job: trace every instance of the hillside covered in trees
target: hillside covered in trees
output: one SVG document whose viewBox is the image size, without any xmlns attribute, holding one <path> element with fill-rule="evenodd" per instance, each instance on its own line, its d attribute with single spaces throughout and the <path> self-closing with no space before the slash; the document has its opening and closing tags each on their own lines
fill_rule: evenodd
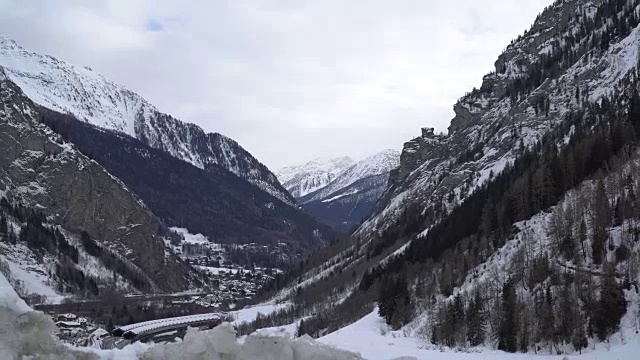
<svg viewBox="0 0 640 360">
<path fill-rule="evenodd" d="M 510 352 L 571 353 L 624 334 L 640 331 L 638 312 L 640 285 L 640 145 L 640 116 L 638 36 L 639 2 L 611 0 L 594 3 L 583 1 L 557 1 L 540 15 L 533 26 L 507 48 L 496 63 L 496 71 L 487 75 L 482 87 L 466 94 L 456 106 L 456 116 L 447 135 L 416 138 L 405 145 L 404 160 L 374 213 L 349 239 L 340 239 L 329 249 L 299 264 L 264 289 L 263 298 L 290 299 L 295 305 L 290 309 L 261 320 L 262 325 L 273 326 L 305 316 L 303 333 L 321 337 L 363 317 L 375 309 L 390 327 L 419 337 L 438 346 L 465 348 L 483 345 Z"/>
</svg>

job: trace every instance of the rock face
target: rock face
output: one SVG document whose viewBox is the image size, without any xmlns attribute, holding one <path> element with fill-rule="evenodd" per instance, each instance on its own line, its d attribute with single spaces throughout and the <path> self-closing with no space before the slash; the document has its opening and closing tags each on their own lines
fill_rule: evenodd
<svg viewBox="0 0 640 360">
<path fill-rule="evenodd" d="M 206 170 L 212 165 L 220 165 L 238 176 L 251 182 L 270 194 L 294 206 L 296 201 L 282 186 L 274 174 L 235 141 L 217 133 L 205 133 L 203 129 L 193 124 L 185 123 L 159 111 L 139 95 L 109 80 L 85 67 L 78 67 L 51 57 L 27 51 L 10 39 L 0 36 L 0 66 L 4 66 L 6 75 L 21 88 L 25 95 L 38 105 L 64 114 L 69 113 L 81 120 L 105 129 L 115 130 L 137 138 L 152 147 L 160 149 L 173 156 Z"/>
<path fill-rule="evenodd" d="M 632 13 L 638 11 L 638 3 L 620 3 L 620 9 L 610 10 L 611 6 L 600 6 L 602 1 L 573 0 L 556 2 L 543 11 L 529 31 L 509 45 L 495 63 L 496 70 L 485 76 L 481 88 L 469 92 L 454 105 L 455 117 L 451 120 L 448 135 L 434 135 L 430 129 L 424 129 L 422 135 L 404 144 L 398 169 L 391 172 L 389 186 L 375 207 L 372 215 L 360 228 L 356 234 L 366 237 L 386 228 L 408 208 L 425 209 L 436 207 L 451 210 L 494 174 L 500 172 L 528 148 L 532 150 L 544 135 L 560 130 L 563 119 L 570 111 L 582 108 L 588 103 L 598 102 L 602 96 L 614 91 L 631 76 L 638 63 L 638 44 L 640 40 L 640 29 L 626 20 L 633 18 Z M 594 43 L 593 33 L 605 33 L 605 38 Z M 603 32 L 603 28 L 611 23 L 620 24 L 613 30 L 609 28 Z M 571 135 L 571 129 L 564 129 L 565 142 Z M 613 19 L 613 11 L 621 20 Z"/>
<path fill-rule="evenodd" d="M 139 268 L 159 290 L 181 290 L 187 288 L 191 281 L 190 268 L 175 257 L 165 253 L 163 238 L 165 227 L 146 207 L 143 203 L 118 180 L 112 176 L 97 163 L 83 155 L 70 144 L 64 142 L 48 128 L 37 121 L 39 115 L 36 107 L 8 77 L 4 69 L 0 66 L 0 154 L 0 192 L 11 199 L 21 201 L 41 211 L 56 223 L 72 232 L 85 231 L 106 246 L 124 256 Z"/>
<path fill-rule="evenodd" d="M 424 161 L 422 160 L 431 157 L 433 149 L 438 149 L 438 145 L 444 140 L 444 137 L 439 135 L 434 135 L 434 128 L 422 128 L 422 136 L 416 138 L 405 143 L 400 158 L 399 166 L 390 172 L 389 183 L 393 184 L 404 178 Z"/>
</svg>

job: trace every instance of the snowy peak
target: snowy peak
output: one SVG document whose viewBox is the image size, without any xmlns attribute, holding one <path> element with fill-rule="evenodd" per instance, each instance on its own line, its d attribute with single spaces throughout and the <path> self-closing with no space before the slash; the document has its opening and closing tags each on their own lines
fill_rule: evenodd
<svg viewBox="0 0 640 360">
<path fill-rule="evenodd" d="M 222 166 L 236 175 L 249 181 L 263 190 L 289 204 L 294 205 L 295 201 L 280 184 L 275 176 L 270 170 L 234 141 L 217 133 L 205 133 L 203 129 L 193 124 L 185 123 L 161 112 L 139 95 L 124 87 L 115 83 L 86 67 L 79 67 L 49 56 L 28 51 L 9 38 L 0 36 L 0 67 L 4 68 L 8 77 L 22 89 L 23 93 L 38 105 L 58 112 L 70 114 L 83 121 L 102 128 L 121 132 L 134 137 L 155 148 L 161 149 L 173 156 L 206 170 L 215 165 Z"/>
<path fill-rule="evenodd" d="M 285 168 L 280 173 L 280 178 L 286 186 L 291 185 L 290 190 L 307 211 L 338 229 L 348 231 L 370 213 L 373 207 L 387 187 L 390 172 L 399 166 L 400 152 L 395 150 L 385 150 L 354 163 L 350 158 L 341 158 L 329 160 L 315 160 L 301 166 Z"/>
<path fill-rule="evenodd" d="M 277 172 L 277 176 L 287 190 L 296 198 L 300 198 L 306 195 L 324 187 L 334 180 L 346 170 L 356 163 L 349 157 L 340 157 L 338 158 L 329 159 L 317 158 L 303 165 L 292 166 L 286 167 Z"/>
<path fill-rule="evenodd" d="M 306 197 L 301 199 L 303 203 L 314 201 L 326 200 L 328 196 L 359 181 L 373 176 L 377 176 L 381 175 L 388 176 L 389 172 L 397 168 L 400 163 L 400 152 L 396 150 L 388 149 L 375 154 L 357 162 L 345 170 L 331 182 L 324 187 Z"/>
<path fill-rule="evenodd" d="M 399 166 L 400 151 L 391 149 L 388 149 L 368 157 L 358 162 L 342 174 L 339 180 L 350 183 L 354 182 L 361 178 L 388 173 Z"/>
<path fill-rule="evenodd" d="M 5 67 L 7 74 L 12 81 L 17 84 L 28 97 L 38 104 L 56 111 L 73 114 L 77 118 L 101 127 L 119 131 L 135 137 L 134 120 L 140 111 L 152 112 L 156 110 L 143 99 L 124 87 L 119 86 L 87 68 L 77 67 L 52 57 L 39 54 L 25 50 L 14 41 L 4 36 L 0 36 L 0 66 Z"/>
</svg>

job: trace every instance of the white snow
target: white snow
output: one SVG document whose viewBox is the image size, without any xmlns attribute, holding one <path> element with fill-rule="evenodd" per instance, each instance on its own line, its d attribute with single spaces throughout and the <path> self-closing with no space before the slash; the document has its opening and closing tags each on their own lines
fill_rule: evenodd
<svg viewBox="0 0 640 360">
<path fill-rule="evenodd" d="M 234 324 L 240 324 L 244 322 L 251 322 L 257 318 L 259 314 L 268 315 L 279 310 L 284 309 L 292 305 L 286 301 L 285 303 L 275 304 L 262 304 L 254 306 L 244 308 L 230 313 L 234 318 Z"/>
<path fill-rule="evenodd" d="M 183 237 L 183 242 L 191 244 L 210 244 L 209 238 L 200 233 L 196 234 L 191 234 L 188 229 L 184 228 L 175 227 L 171 227 L 170 230 L 174 231 Z"/>
<path fill-rule="evenodd" d="M 342 157 L 338 158 L 330 159 L 317 158 L 303 165 L 285 167 L 278 171 L 276 175 L 285 188 L 296 198 L 302 197 L 324 187 L 353 165 L 354 161 L 348 157 Z"/>
<path fill-rule="evenodd" d="M 323 203 L 328 203 L 337 200 L 346 196 L 349 196 L 357 193 L 358 191 L 357 189 L 353 189 L 349 191 L 327 199 L 322 200 Z"/>
<path fill-rule="evenodd" d="M 378 153 L 359 161 L 343 171 L 342 173 L 329 183 L 315 192 L 311 197 L 303 199 L 306 202 L 321 200 L 353 184 L 359 180 L 374 176 L 388 173 L 400 165 L 400 151 L 389 149 Z M 347 194 L 342 195 L 346 196 Z"/>
<path fill-rule="evenodd" d="M 48 275 L 48 270 L 46 265 L 39 262 L 34 254 L 26 245 L 19 243 L 15 245 L 11 245 L 4 243 L 0 243 L 0 253 L 5 254 L 0 256 L 0 262 L 7 266 L 8 273 L 4 274 L 16 289 L 18 293 L 24 296 L 34 295 L 35 294 L 44 296 L 47 303 L 60 303 L 64 297 L 54 290 L 55 284 L 52 283 Z M 20 231 L 14 227 L 14 232 Z"/>
<path fill-rule="evenodd" d="M 640 350 L 640 337 L 636 336 L 623 343 L 612 345 L 611 349 L 601 346 L 582 354 L 568 355 L 528 354 L 511 354 L 500 351 L 481 349 L 472 349 L 468 353 L 439 348 L 428 344 L 426 340 L 406 331 L 391 331 L 382 318 L 377 315 L 377 309 L 371 313 L 355 323 L 318 339 L 319 342 L 360 353 L 363 358 L 370 360 L 379 360 L 396 359 L 402 357 L 407 359 L 426 360 L 438 359 L 447 360 L 487 360 L 491 359 L 504 360 L 559 360 L 568 359 L 591 360 L 627 360 L 636 359 Z"/>
<path fill-rule="evenodd" d="M 197 269 L 208 272 L 214 275 L 217 275 L 221 273 L 235 274 L 239 272 L 241 270 L 236 268 L 217 267 L 194 265 Z"/>
<path fill-rule="evenodd" d="M 133 324 L 126 326 L 120 328 L 126 332 L 132 332 L 136 334 L 142 334 L 152 330 L 184 324 L 188 324 L 194 322 L 221 320 L 224 314 L 216 313 L 207 313 L 205 314 L 201 314 L 184 316 L 154 320 L 140 323 Z"/>
<path fill-rule="evenodd" d="M 11 285 L 4 275 L 0 272 L 0 308 L 7 309 L 18 314 L 21 314 L 28 311 L 31 311 L 31 309 L 23 300 L 19 298 Z"/>
<path fill-rule="evenodd" d="M 61 360 L 65 359 L 128 360 L 141 359 L 230 360 L 256 360 L 260 359 L 287 360 L 351 360 L 362 359 L 357 354 L 322 344 L 307 337 L 292 339 L 286 334 L 256 334 L 248 336 L 242 345 L 237 342 L 235 330 L 231 324 L 225 323 L 211 330 L 205 331 L 189 328 L 183 341 L 169 344 L 144 344 L 137 342 L 120 350 L 99 350 L 92 347 L 78 348 L 63 344 L 52 334 L 58 330 L 50 317 L 42 313 L 33 311 L 20 299 L 4 276 L 0 273 L 0 359 L 40 359 Z M 104 332 L 97 332 L 96 338 L 104 336 Z"/>
<path fill-rule="evenodd" d="M 630 35 L 618 43 L 612 46 L 607 55 L 603 57 L 598 65 L 606 65 L 605 70 L 601 73 L 599 78 L 589 84 L 589 88 L 592 89 L 590 97 L 590 101 L 594 102 L 614 88 L 614 84 L 632 70 L 638 63 L 639 50 L 638 45 L 640 42 L 640 25 L 632 31 Z"/>
<path fill-rule="evenodd" d="M 184 340 L 178 343 L 149 345 L 138 343 L 127 346 L 122 350 L 99 350 L 92 348 L 76 348 L 62 345 L 52 334 L 56 329 L 51 318 L 41 313 L 32 311 L 17 295 L 7 280 L 0 273 L 0 335 L 0 359 L 29 358 L 65 359 L 92 356 L 100 360 L 123 359 L 225 359 L 234 360 L 271 359 L 292 360 L 367 359 L 372 360 L 403 359 L 484 360 L 488 359 L 511 360 L 557 360 L 566 358 L 555 355 L 509 354 L 498 351 L 487 350 L 475 353 L 460 353 L 426 346 L 424 340 L 408 332 L 391 331 L 375 311 L 353 324 L 323 337 L 316 341 L 306 337 L 291 339 L 290 335 L 295 325 L 279 328 L 264 329 L 247 337 L 242 345 L 237 342 L 232 324 L 225 324 L 208 331 L 188 330 Z M 609 350 L 604 346 L 599 346 L 581 355 L 568 355 L 566 359 L 592 360 L 617 359 L 635 359 L 640 349 L 639 337 L 635 336 L 622 343 L 613 343 Z M 274 309 L 273 305 L 263 305 L 262 310 Z M 250 318 L 250 312 L 245 311 L 243 317 Z"/>
<path fill-rule="evenodd" d="M 20 87 L 27 96 L 35 102 L 48 108 L 65 113 L 70 113 L 83 120 L 102 127 L 120 131 L 135 137 L 134 120 L 143 107 L 152 107 L 146 101 L 123 87 L 117 85 L 98 74 L 85 68 L 77 67 L 51 57 L 41 55 L 27 51 L 8 38 L 0 37 L 0 66 L 4 66 L 8 77 Z"/>
</svg>

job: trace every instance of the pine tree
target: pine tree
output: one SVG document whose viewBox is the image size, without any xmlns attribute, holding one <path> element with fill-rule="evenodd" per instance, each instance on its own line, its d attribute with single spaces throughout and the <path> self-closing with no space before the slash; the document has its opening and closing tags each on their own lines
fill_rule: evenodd
<svg viewBox="0 0 640 360">
<path fill-rule="evenodd" d="M 607 228 L 610 222 L 609 206 L 606 194 L 604 183 L 602 179 L 597 182 L 595 197 L 593 204 L 592 245 L 592 255 L 594 264 L 601 264 L 604 260 L 605 250 L 605 246 L 608 236 Z"/>
<path fill-rule="evenodd" d="M 114 330 L 114 326 L 112 317 L 109 317 L 109 319 L 105 329 L 107 331 L 110 333 Z"/>
<path fill-rule="evenodd" d="M 387 323 L 390 323 L 390 319 L 393 314 L 393 289 L 390 278 L 387 276 L 383 276 L 380 281 L 379 285 L 378 294 L 378 298 L 377 302 L 378 306 L 378 313 L 380 317 L 384 318 Z"/>
<path fill-rule="evenodd" d="M 587 239 L 587 230 L 586 223 L 584 219 L 582 219 L 578 231 L 578 240 L 579 240 L 582 252 L 583 260 L 586 260 L 586 256 L 585 243 Z"/>
<path fill-rule="evenodd" d="M 298 326 L 297 335 L 295 336 L 300 337 L 306 334 L 305 324 L 304 323 L 304 319 L 301 319 L 299 324 Z"/>
<path fill-rule="evenodd" d="M 479 290 L 476 290 L 473 299 L 470 301 L 467 312 L 467 340 L 471 346 L 479 346 L 484 342 L 484 338 L 486 322 L 483 306 L 483 300 Z"/>
<path fill-rule="evenodd" d="M 456 345 L 460 345 L 464 343 L 466 334 L 465 327 L 465 312 L 464 305 L 461 294 L 459 292 L 454 298 L 453 302 L 449 305 L 449 323 L 450 327 L 449 342 L 447 345 L 452 347 Z"/>
<path fill-rule="evenodd" d="M 568 283 L 561 287 L 559 300 L 558 317 L 558 324 L 557 333 L 560 340 L 566 343 L 574 343 L 577 331 L 580 324 L 580 315 L 576 306 L 575 305 L 575 299 L 576 297 L 571 290 L 571 284 Z"/>
<path fill-rule="evenodd" d="M 515 289 L 515 285 L 512 279 L 510 279 L 504 284 L 501 299 L 502 300 L 500 325 L 498 335 L 498 349 L 509 352 L 516 352 L 517 350 L 518 327 L 517 320 L 517 299 Z"/>
<path fill-rule="evenodd" d="M 550 288 L 547 288 L 544 292 L 544 294 L 539 305 L 539 311 L 540 331 L 539 338 L 544 341 L 548 343 L 551 351 L 553 343 L 555 343 L 555 336 L 556 332 L 555 325 L 555 320 L 553 306 L 553 299 Z"/>
<path fill-rule="evenodd" d="M 409 322 L 412 314 L 411 299 L 408 284 L 405 275 L 399 275 L 395 282 L 393 314 L 390 319 L 390 323 L 394 329 L 398 329 L 402 326 Z"/>
<path fill-rule="evenodd" d="M 8 225 L 7 220 L 4 214 L 0 214 L 0 241 L 6 241 L 8 237 Z"/>
<path fill-rule="evenodd" d="M 593 324 L 595 333 L 602 342 L 619 329 L 620 319 L 626 313 L 627 303 L 624 296 L 623 290 L 616 280 L 615 275 L 615 267 L 610 264 L 605 264 L 605 273 L 600 288 L 600 298 L 596 306 Z"/>
</svg>

